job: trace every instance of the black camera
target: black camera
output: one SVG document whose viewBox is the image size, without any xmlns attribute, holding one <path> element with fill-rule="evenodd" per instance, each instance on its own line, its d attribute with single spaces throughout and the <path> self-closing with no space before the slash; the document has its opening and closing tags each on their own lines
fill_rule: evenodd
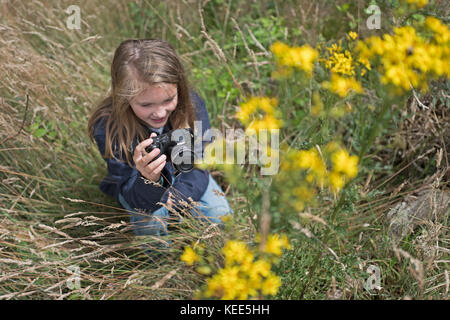
<svg viewBox="0 0 450 320">
<path fill-rule="evenodd" d="M 166 133 L 157 136 L 153 138 L 153 143 L 144 150 L 149 153 L 156 148 L 160 148 L 160 152 L 154 159 L 154 160 L 165 154 L 168 160 L 172 162 L 176 170 L 183 172 L 190 172 L 194 166 L 195 154 L 193 149 L 194 143 L 194 136 L 193 131 L 189 128 L 181 129 L 172 130 Z"/>
</svg>

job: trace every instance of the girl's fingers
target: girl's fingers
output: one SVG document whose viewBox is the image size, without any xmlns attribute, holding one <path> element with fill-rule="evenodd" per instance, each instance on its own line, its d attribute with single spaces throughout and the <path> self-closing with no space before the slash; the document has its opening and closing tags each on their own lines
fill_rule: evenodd
<svg viewBox="0 0 450 320">
<path fill-rule="evenodd" d="M 156 148 L 142 158 L 141 162 L 145 165 L 152 161 L 160 152 L 161 151 L 157 148 Z"/>
<path fill-rule="evenodd" d="M 156 168 L 157 168 L 162 164 L 160 163 L 166 162 L 166 157 L 167 156 L 163 155 L 162 156 L 155 160 L 151 162 L 146 166 L 147 170 L 151 170 L 149 171 L 154 172 Z"/>
<path fill-rule="evenodd" d="M 133 157 L 135 161 L 135 163 L 140 160 L 141 160 L 143 152 L 145 149 L 147 147 L 153 143 L 153 139 L 149 138 L 141 142 L 135 149 Z"/>
<path fill-rule="evenodd" d="M 153 162 L 151 163 L 152 167 L 148 166 L 144 169 L 147 173 L 149 176 L 153 176 L 155 177 L 154 180 L 155 181 L 159 179 L 160 173 L 162 171 L 166 164 L 166 161 L 161 162 L 163 163 L 157 163 Z"/>
<path fill-rule="evenodd" d="M 153 172 L 156 174 L 160 174 L 161 170 L 162 171 L 166 164 L 166 161 L 163 161 Z"/>
<path fill-rule="evenodd" d="M 151 133 L 150 138 L 147 139 L 141 142 L 135 149 L 133 157 L 134 157 L 136 164 L 136 162 L 141 160 L 146 147 L 147 147 L 153 143 L 153 141 L 152 137 L 156 137 L 157 135 L 155 132 Z"/>
</svg>

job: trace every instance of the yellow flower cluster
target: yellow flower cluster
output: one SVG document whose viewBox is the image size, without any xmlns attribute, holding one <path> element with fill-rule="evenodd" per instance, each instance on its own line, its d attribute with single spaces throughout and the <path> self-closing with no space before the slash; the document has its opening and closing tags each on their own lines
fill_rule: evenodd
<svg viewBox="0 0 450 320">
<path fill-rule="evenodd" d="M 278 66 L 282 68 L 278 72 L 274 73 L 278 76 L 288 75 L 292 72 L 292 68 L 296 68 L 300 70 L 304 71 L 309 75 L 311 75 L 314 67 L 314 61 L 319 57 L 318 51 L 308 45 L 292 47 L 281 42 L 277 41 L 270 48 L 276 57 Z"/>
<path fill-rule="evenodd" d="M 344 185 L 347 180 L 352 179 L 357 176 L 358 169 L 357 165 L 359 160 L 357 156 L 354 155 L 350 156 L 346 150 L 342 149 L 338 149 L 332 154 L 331 158 L 333 165 L 333 169 L 330 173 L 329 178 L 329 183 L 333 191 L 339 191 Z"/>
<path fill-rule="evenodd" d="M 212 277 L 207 280 L 207 285 L 202 295 L 206 298 L 220 298 L 225 300 L 257 298 L 266 295 L 276 295 L 281 284 L 281 279 L 271 271 L 272 265 L 276 260 L 274 258 L 281 256 L 283 249 L 291 249 L 288 239 L 285 235 L 272 234 L 274 235 L 269 235 L 263 250 L 260 252 L 249 248 L 247 244 L 242 241 L 236 240 L 228 240 L 222 250 L 225 261 L 225 266 L 217 271 Z M 199 273 L 206 274 L 201 272 L 206 266 L 203 265 L 196 268 Z M 199 260 L 195 259 L 189 259 L 188 262 L 196 262 L 201 261 L 199 256 Z M 186 247 L 185 252 L 195 251 L 190 247 Z M 189 265 L 186 261 L 181 259 Z"/>
<path fill-rule="evenodd" d="M 352 78 L 343 77 L 333 73 L 331 76 L 331 81 L 326 81 L 322 83 L 323 87 L 335 93 L 341 97 L 346 97 L 352 90 L 357 93 L 362 93 L 363 89 L 360 83 L 356 79 Z"/>
<path fill-rule="evenodd" d="M 321 59 L 324 63 L 327 68 L 331 70 L 331 72 L 350 76 L 354 76 L 355 72 L 354 68 L 355 64 L 353 59 L 349 51 L 347 49 L 344 52 L 339 42 L 339 45 L 335 44 L 328 48 L 327 49 L 329 53 L 329 59 Z"/>
<path fill-rule="evenodd" d="M 264 253 L 272 254 L 276 256 L 277 257 L 281 256 L 283 248 L 288 250 L 292 249 L 292 248 L 286 235 L 284 234 L 280 236 L 279 234 L 272 234 L 268 236 L 268 237 L 265 244 L 262 249 Z M 257 236 L 257 242 L 259 242 L 261 237 Z"/>
<path fill-rule="evenodd" d="M 416 7 L 421 8 L 427 5 L 428 4 L 428 0 L 402 0 L 403 2 L 407 2 L 408 4 L 416 6 Z"/>
<path fill-rule="evenodd" d="M 349 38 L 352 38 L 350 39 L 355 40 L 358 36 L 358 34 L 356 32 L 352 31 L 351 30 L 348 34 Z"/>
<path fill-rule="evenodd" d="M 285 150 L 280 165 L 280 172 L 275 177 L 274 187 L 279 187 L 280 203 L 289 211 L 293 210 L 302 211 L 307 203 L 314 200 L 314 196 L 316 192 L 314 186 L 306 182 L 303 174 L 304 170 L 299 170 L 298 160 L 300 150 Z"/>
<path fill-rule="evenodd" d="M 440 44 L 444 46 L 447 45 L 447 51 L 448 49 L 448 45 L 450 41 L 450 32 L 448 27 L 442 23 L 439 19 L 432 17 L 427 17 L 425 21 L 425 23 L 426 27 L 434 33 L 434 41 L 438 44 Z"/>
<path fill-rule="evenodd" d="M 398 27 L 393 29 L 394 35 L 386 34 L 381 38 L 376 36 L 369 37 L 364 41 L 358 41 L 357 49 L 362 59 L 374 61 L 379 60 L 380 64 L 380 69 L 383 73 L 381 81 L 385 84 L 392 84 L 396 87 L 396 92 L 400 94 L 411 89 L 411 86 L 420 88 L 425 91 L 428 87 L 427 82 L 435 77 L 446 76 L 450 76 L 450 42 L 450 33 L 449 28 L 436 18 L 428 17 L 425 21 L 425 27 L 431 31 L 434 36 L 426 38 L 419 36 L 416 29 L 410 26 Z"/>
<path fill-rule="evenodd" d="M 265 129 L 269 130 L 272 129 L 280 129 L 283 125 L 283 121 L 278 118 L 279 112 L 276 108 L 278 104 L 278 100 L 276 98 L 262 97 L 251 97 L 250 99 L 240 105 L 240 110 L 236 113 L 236 117 L 245 125 L 247 126 L 247 133 L 251 130 L 256 130 Z M 263 116 L 258 119 L 256 115 Z M 261 110 L 264 114 L 258 114 Z"/>
<path fill-rule="evenodd" d="M 358 156 L 350 156 L 346 150 L 339 148 L 334 144 L 330 144 L 325 147 L 325 151 L 332 151 L 331 156 L 331 160 L 333 164 L 333 169 L 328 172 L 326 167 L 326 164 L 319 154 L 316 148 L 300 151 L 298 155 L 298 164 L 299 168 L 309 170 L 309 173 L 305 179 L 310 183 L 314 181 L 321 185 L 325 185 L 328 183 L 333 191 L 339 191 L 343 186 L 347 180 L 352 179 L 357 176 L 358 168 L 357 170 Z M 310 196 L 305 190 L 302 195 L 309 197 Z M 328 181 L 325 179 L 328 173 Z"/>
<path fill-rule="evenodd" d="M 333 192 L 339 192 L 347 182 L 356 177 L 358 170 L 358 157 L 350 154 L 336 142 L 331 142 L 324 147 L 322 151 L 317 148 L 312 148 L 308 150 L 303 150 L 289 151 L 281 164 L 281 168 L 282 172 L 279 179 L 284 179 L 294 176 L 296 171 L 305 173 L 303 181 L 302 176 L 298 177 L 297 185 L 289 192 L 291 198 L 287 195 L 283 195 L 285 199 L 289 201 L 289 206 L 301 212 L 305 207 L 305 205 L 313 202 L 317 187 L 321 188 L 327 187 Z"/>
<path fill-rule="evenodd" d="M 325 181 L 325 177 L 327 172 L 325 163 L 322 159 L 316 148 L 313 148 L 309 150 L 302 150 L 298 152 L 298 157 L 297 162 L 299 168 L 305 170 L 309 170 L 306 180 L 310 183 L 315 180 L 318 184 L 323 185 Z"/>
<path fill-rule="evenodd" d="M 371 70 L 370 62 L 366 59 L 359 57 L 355 60 L 349 50 L 344 50 L 342 47 L 342 41 L 339 41 L 338 44 L 334 43 L 329 47 L 327 48 L 328 54 L 328 58 L 321 58 L 318 60 L 325 64 L 325 67 L 333 73 L 349 76 L 355 76 L 356 74 L 355 68 L 360 66 L 361 70 L 360 73 L 362 77 L 366 74 L 367 70 Z M 349 39 L 354 40 L 359 36 L 356 32 L 349 32 L 348 37 Z"/>
<path fill-rule="evenodd" d="M 199 262 L 200 261 L 200 257 L 197 254 L 191 247 L 187 246 L 188 247 L 185 247 L 184 251 L 180 258 L 181 260 L 182 261 L 186 263 L 187 265 L 192 266 L 195 262 Z"/>
</svg>

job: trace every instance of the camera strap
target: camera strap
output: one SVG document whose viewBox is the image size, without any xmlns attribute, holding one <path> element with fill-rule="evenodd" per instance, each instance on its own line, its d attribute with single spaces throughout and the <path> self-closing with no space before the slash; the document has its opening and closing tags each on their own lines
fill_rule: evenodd
<svg viewBox="0 0 450 320">
<path fill-rule="evenodd" d="M 175 169 L 174 173 L 174 177 L 176 178 L 182 173 L 176 169 Z"/>
</svg>

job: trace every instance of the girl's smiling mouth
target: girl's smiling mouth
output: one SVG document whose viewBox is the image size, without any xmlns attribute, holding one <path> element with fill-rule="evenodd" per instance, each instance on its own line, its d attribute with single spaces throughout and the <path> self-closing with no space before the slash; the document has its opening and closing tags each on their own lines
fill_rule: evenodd
<svg viewBox="0 0 450 320">
<path fill-rule="evenodd" d="M 150 120 L 157 123 L 161 123 L 165 121 L 167 117 L 166 115 L 166 117 L 159 119 L 154 119 L 150 118 Z"/>
</svg>

